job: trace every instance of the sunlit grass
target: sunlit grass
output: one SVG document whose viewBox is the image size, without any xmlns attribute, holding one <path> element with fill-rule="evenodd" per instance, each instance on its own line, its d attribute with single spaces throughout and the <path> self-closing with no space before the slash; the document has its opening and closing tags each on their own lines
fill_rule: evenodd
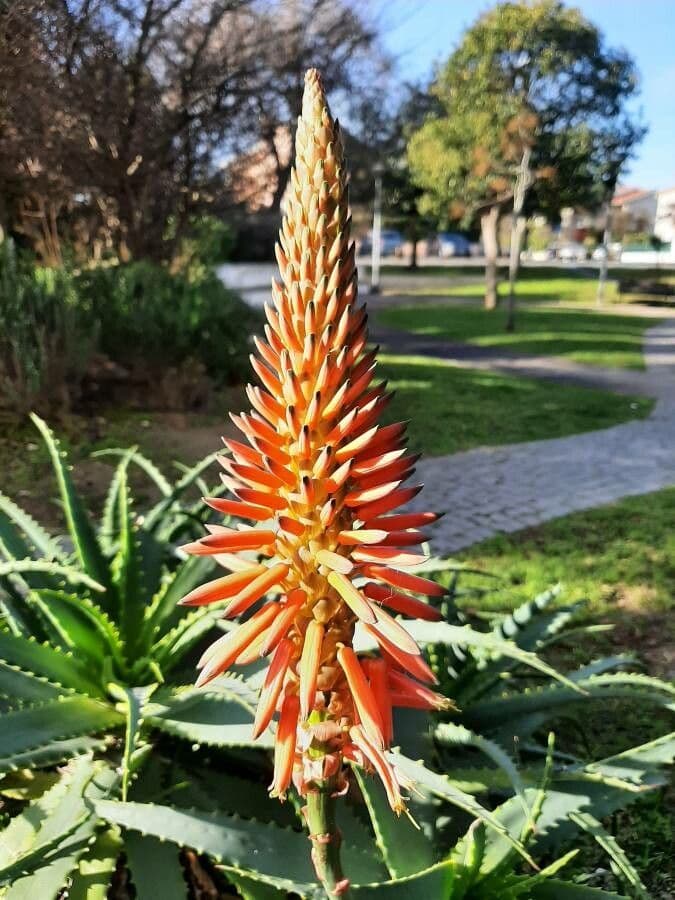
<svg viewBox="0 0 675 900">
<path fill-rule="evenodd" d="M 390 420 L 410 419 L 411 444 L 428 455 L 442 455 L 482 445 L 492 445 L 557 437 L 611 426 L 627 420 L 646 416 L 653 405 L 650 400 L 471 369 L 457 368 L 436 359 L 381 354 L 379 371 L 396 393 L 388 413 Z"/>
<path fill-rule="evenodd" d="M 595 301 L 597 289 L 597 278 L 564 277 L 521 277 L 517 283 L 516 298 L 530 302 L 538 301 L 553 302 L 574 302 L 587 303 Z M 428 289 L 411 290 L 412 294 L 448 296 L 483 297 L 485 289 L 482 277 L 473 284 L 445 285 L 441 283 Z M 619 298 L 617 282 L 611 280 L 607 282 L 604 298 L 609 303 Z M 508 295 L 508 283 L 501 281 L 497 292 L 502 299 Z"/>
<path fill-rule="evenodd" d="M 379 320 L 389 326 L 421 335 L 474 344 L 478 346 L 500 348 L 513 352 L 531 355 L 562 356 L 581 363 L 613 367 L 640 369 L 644 367 L 642 348 L 644 331 L 653 324 L 655 320 L 636 316 L 620 316 L 577 310 L 532 307 L 518 311 L 515 332 L 505 332 L 506 314 L 504 310 L 486 311 L 481 308 L 458 306 L 421 304 L 383 309 L 378 314 Z"/>
<path fill-rule="evenodd" d="M 494 592 L 494 603 L 501 609 L 512 608 L 557 582 L 564 584 L 564 602 L 586 599 L 591 613 L 602 616 L 670 613 L 663 620 L 663 631 L 675 639 L 675 536 L 672 526 L 675 516 L 675 487 L 643 496 L 629 498 L 607 506 L 572 514 L 514 534 L 497 536 L 462 552 L 459 557 L 473 565 L 499 575 L 499 590 Z"/>
</svg>

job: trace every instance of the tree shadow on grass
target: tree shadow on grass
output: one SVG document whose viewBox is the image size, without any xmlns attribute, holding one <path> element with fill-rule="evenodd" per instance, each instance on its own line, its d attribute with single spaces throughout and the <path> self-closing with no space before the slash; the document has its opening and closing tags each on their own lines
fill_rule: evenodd
<svg viewBox="0 0 675 900">
<path fill-rule="evenodd" d="M 591 364 L 618 367 L 643 368 L 642 346 L 644 331 L 655 322 L 647 318 L 598 314 L 565 309 L 528 308 L 518 311 L 516 332 L 505 332 L 506 314 L 503 310 L 488 312 L 481 309 L 445 305 L 390 308 L 380 314 L 387 325 L 425 336 L 454 341 L 474 343 L 483 347 L 493 347 L 527 355 L 561 356 Z"/>
<path fill-rule="evenodd" d="M 428 455 L 442 455 L 478 446 L 489 446 L 553 438 L 611 426 L 647 414 L 652 406 L 648 400 L 473 369 L 464 369 L 421 357 L 383 355 L 379 371 L 396 393 L 387 412 L 388 421 L 410 420 L 409 430 L 411 447 Z"/>
</svg>

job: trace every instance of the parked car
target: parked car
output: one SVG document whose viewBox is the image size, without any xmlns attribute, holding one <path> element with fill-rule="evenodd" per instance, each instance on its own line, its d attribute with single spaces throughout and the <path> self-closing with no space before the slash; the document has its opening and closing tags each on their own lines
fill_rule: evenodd
<svg viewBox="0 0 675 900">
<path fill-rule="evenodd" d="M 380 252 L 382 256 L 402 255 L 405 241 L 401 233 L 396 230 L 382 230 L 380 242 Z M 368 255 L 372 253 L 372 233 L 368 233 L 363 239 L 360 246 L 360 255 Z"/>
<path fill-rule="evenodd" d="M 555 250 L 552 248 L 543 249 L 531 250 L 533 249 L 524 250 L 521 254 L 521 260 L 528 261 L 541 262 L 550 261 L 555 259 Z"/>
<path fill-rule="evenodd" d="M 621 255 L 621 245 L 613 243 L 607 246 L 601 245 L 597 246 L 593 251 L 591 258 L 595 261 L 603 261 L 607 256 L 611 260 L 619 260 Z"/>
<path fill-rule="evenodd" d="M 566 262 L 577 262 L 586 261 L 588 254 L 586 248 L 582 243 L 572 242 L 559 247 L 557 252 L 559 260 Z"/>
<path fill-rule="evenodd" d="M 467 238 L 460 234 L 449 232 L 440 232 L 430 242 L 433 254 L 442 258 L 459 257 L 466 257 L 470 256 L 471 250 L 471 245 Z"/>
</svg>

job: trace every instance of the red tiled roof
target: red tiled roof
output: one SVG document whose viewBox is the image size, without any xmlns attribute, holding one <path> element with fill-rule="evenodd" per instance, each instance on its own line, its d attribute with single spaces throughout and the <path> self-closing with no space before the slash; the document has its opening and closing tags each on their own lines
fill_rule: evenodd
<svg viewBox="0 0 675 900">
<path fill-rule="evenodd" d="M 612 200 L 612 206 L 620 206 L 628 202 L 653 193 L 652 191 L 645 190 L 637 188 L 625 188 L 616 192 Z"/>
</svg>

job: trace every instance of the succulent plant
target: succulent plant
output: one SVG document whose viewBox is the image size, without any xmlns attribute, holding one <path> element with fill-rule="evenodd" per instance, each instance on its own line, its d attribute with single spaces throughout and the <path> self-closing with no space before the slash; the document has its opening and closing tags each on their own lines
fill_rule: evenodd
<svg viewBox="0 0 675 900">
<path fill-rule="evenodd" d="M 226 440 L 224 487 L 203 506 L 185 508 L 180 499 L 209 461 L 186 474 L 174 487 L 137 451 L 121 451 L 99 530 L 91 525 L 52 435 L 39 419 L 58 477 L 71 543 L 53 538 L 8 499 L 0 497 L 0 606 L 0 698 L 4 727 L 0 742 L 0 794 L 21 804 L 0 835 L 0 886 L 6 899 L 105 898 L 111 883 L 124 895 L 120 873 L 127 869 L 138 900 L 187 896 L 185 847 L 201 853 L 220 889 L 234 886 L 244 900 L 337 897 L 359 900 L 588 900 L 618 896 L 561 878 L 561 870 L 576 854 L 558 849 L 580 830 L 602 845 L 634 896 L 647 896 L 636 872 L 601 819 L 665 783 L 664 768 L 675 756 L 675 736 L 671 734 L 605 759 L 581 760 L 555 750 L 553 736 L 540 740 L 552 712 L 600 696 L 636 695 L 672 707 L 670 686 L 634 673 L 612 672 L 624 662 L 597 662 L 584 671 L 560 674 L 537 654 L 558 636 L 570 613 L 548 611 L 543 597 L 487 631 L 470 626 L 454 606 L 462 567 L 413 552 L 435 514 L 398 511 L 419 489 L 405 486 L 416 460 L 404 454 L 404 426 L 378 423 L 388 395 L 374 381 L 375 354 L 367 348 L 365 309 L 358 305 L 347 199 L 347 179 L 339 128 L 330 114 L 319 76 L 307 74 L 290 198 L 277 253 L 283 282 L 275 283 L 265 336 L 252 363 L 263 387 L 249 387 L 252 412 L 232 417 L 247 441 Z M 164 496 L 141 517 L 131 513 L 126 470 L 139 464 Z M 197 686 L 185 686 L 183 668 L 214 626 L 225 632 L 200 656 Z M 504 693 L 503 686 L 534 673 L 549 680 L 543 688 Z M 522 767 L 511 758 L 508 733 L 527 739 Z M 195 532 L 210 508 L 226 516 L 225 524 L 208 524 L 205 538 Z M 187 763 L 181 742 L 209 748 Z M 452 571 L 449 589 L 427 576 L 445 569 Z M 485 755 L 486 765 L 472 766 L 474 750 Z M 215 562 L 230 572 L 213 579 Z"/>
</svg>

